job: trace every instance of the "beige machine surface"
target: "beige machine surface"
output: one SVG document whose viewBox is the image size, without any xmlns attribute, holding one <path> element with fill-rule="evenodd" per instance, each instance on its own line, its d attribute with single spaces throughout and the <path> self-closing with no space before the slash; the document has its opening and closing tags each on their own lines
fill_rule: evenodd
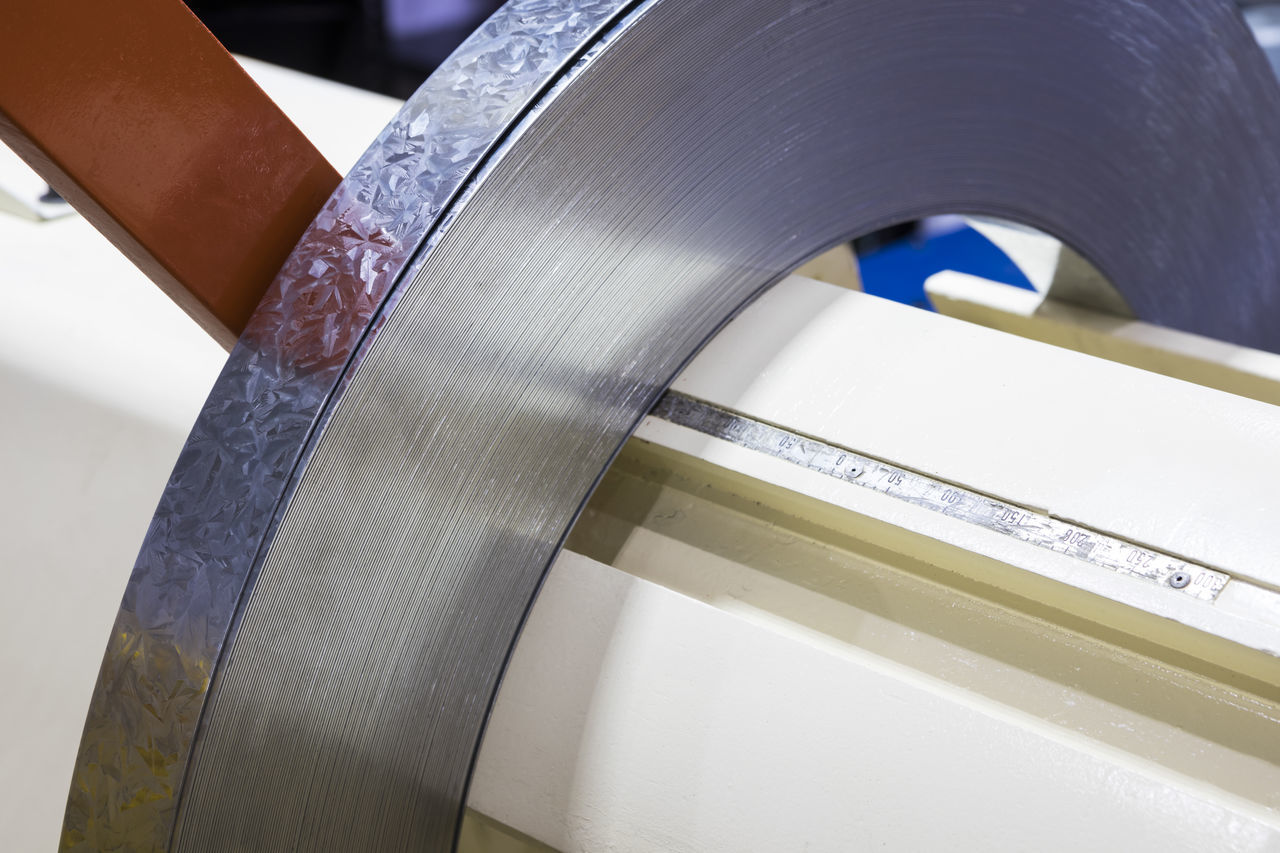
<svg viewBox="0 0 1280 853">
<path fill-rule="evenodd" d="M 1023 515 L 1066 519 L 1088 536 L 1107 535 L 1230 573 L 1231 578 L 1213 602 L 938 512 L 763 452 L 650 417 L 593 501 L 540 599 L 499 700 L 472 795 L 471 807 L 561 850 L 737 850 L 886 848 L 1201 850 L 1274 848 L 1280 841 L 1275 743 L 1280 602 L 1267 522 L 1279 458 L 1269 448 L 1280 422 L 1274 407 L 794 278 L 745 313 L 689 368 L 675 390 L 760 421 L 1019 507 Z M 1126 405 L 1144 413 L 1139 419 L 1099 416 Z M 897 364 L 892 381 L 876 381 L 887 361 Z M 756 362 L 736 358 L 750 340 Z"/>
</svg>

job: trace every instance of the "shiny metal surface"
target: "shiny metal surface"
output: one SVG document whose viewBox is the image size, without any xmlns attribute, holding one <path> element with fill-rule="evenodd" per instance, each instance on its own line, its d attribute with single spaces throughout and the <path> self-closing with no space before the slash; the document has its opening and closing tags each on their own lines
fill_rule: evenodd
<svg viewBox="0 0 1280 853">
<path fill-rule="evenodd" d="M 616 0 L 580 0 L 568 6 L 555 0 L 519 0 L 500 9 L 415 94 L 338 187 L 274 281 L 232 353 L 176 465 L 142 545 L 107 646 L 73 774 L 61 842 L 65 850 L 167 850 L 192 743 L 216 665 L 243 592 L 274 526 L 277 509 L 291 490 L 290 477 L 308 452 L 307 442 L 374 317 L 452 197 L 507 128 L 566 63 L 571 61 L 618 9 Z"/>
<path fill-rule="evenodd" d="M 681 365 L 736 310 L 790 267 L 836 241 L 899 220 L 935 212 L 972 212 L 1019 220 L 1065 238 L 1112 278 L 1139 316 L 1274 349 L 1277 253 L 1271 238 L 1280 165 L 1270 143 L 1280 125 L 1280 93 L 1247 31 L 1227 2 L 1009 4 L 995 0 L 824 2 L 649 0 L 592 42 L 622 4 L 518 3 L 505 9 L 478 59 L 426 84 L 484 131 L 436 147 L 440 111 L 413 103 L 338 192 L 237 349 L 175 473 L 127 595 L 90 718 L 67 827 L 124 828 L 122 803 L 143 799 L 140 843 L 121 833 L 118 846 L 160 848 L 179 798 L 175 849 L 445 849 L 452 843 L 476 744 L 506 655 L 542 574 L 603 467 Z M 1240 297 L 1228 314 L 1204 310 L 1205 281 L 1230 281 Z M 487 145 L 501 143 L 443 214 L 435 218 Z M 524 113 L 522 108 L 588 43 L 587 53 Z M 521 75 L 535 56 L 526 84 L 490 97 L 509 71 Z M 418 211 L 419 183 L 451 187 Z M 164 738 L 153 759 L 132 755 Z M 463 165 L 440 173 L 431 157 Z"/>
<path fill-rule="evenodd" d="M 857 452 L 750 418 L 670 389 L 662 396 L 649 415 L 803 467 L 825 475 L 1000 534 L 1007 537 L 1074 558 L 1107 571 L 1142 579 L 1157 586 L 1168 585 L 1202 601 L 1213 602 L 1231 577 L 1225 573 L 1191 563 L 1170 554 L 1137 545 L 1084 526 L 1063 521 L 1037 509 L 1003 501 Z"/>
</svg>

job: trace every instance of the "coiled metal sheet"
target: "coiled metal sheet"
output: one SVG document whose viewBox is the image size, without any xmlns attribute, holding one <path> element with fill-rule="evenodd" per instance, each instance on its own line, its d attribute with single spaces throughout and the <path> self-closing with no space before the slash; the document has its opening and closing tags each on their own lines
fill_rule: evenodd
<svg viewBox="0 0 1280 853">
<path fill-rule="evenodd" d="M 646 3 L 517 1 L 504 8 L 414 97 L 340 188 L 293 255 L 231 358 L 177 465 L 128 587 L 86 728 L 68 809 L 63 846 L 110 849 L 446 849 L 452 844 L 475 749 L 504 661 L 542 575 L 604 466 L 677 370 L 726 319 L 787 269 L 834 242 L 903 219 L 945 211 L 1019 219 L 1063 237 L 1109 275 L 1140 317 L 1275 349 L 1280 260 L 1270 235 L 1278 216 L 1280 91 L 1230 4 L 1200 0 L 1026 4 L 997 0 L 650 0 Z M 1208 282 L 1229 283 L 1233 301 L 1221 310 Z"/>
</svg>

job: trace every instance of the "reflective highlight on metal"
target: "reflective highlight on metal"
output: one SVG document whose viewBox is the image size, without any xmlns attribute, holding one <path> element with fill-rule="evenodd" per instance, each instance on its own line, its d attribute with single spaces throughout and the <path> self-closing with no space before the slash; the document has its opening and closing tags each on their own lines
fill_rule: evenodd
<svg viewBox="0 0 1280 853">
<path fill-rule="evenodd" d="M 190 750 L 214 669 L 242 594 L 313 429 L 377 310 L 448 202 L 512 121 L 616 11 L 617 2 L 529 0 L 508 4 L 471 37 L 414 95 L 330 198 L 280 272 L 231 355 L 177 463 L 142 546 L 105 653 L 75 767 L 61 841 L 63 850 L 167 850 Z"/>
<path fill-rule="evenodd" d="M 929 212 L 971 212 L 1021 221 L 1063 237 L 1108 274 L 1140 316 L 1243 342 L 1275 345 L 1278 256 L 1271 237 L 1280 182 L 1280 91 L 1229 3 L 1080 0 L 1018 6 L 995 0 L 743 0 L 649 0 L 592 41 L 623 4 L 514 3 L 416 98 L 329 203 L 237 348 L 176 470 L 129 587 L 90 716 L 68 813 L 66 845 L 162 849 L 179 799 L 174 849 L 445 849 L 452 845 L 476 745 L 503 663 L 541 577 L 602 469 L 682 364 L 733 313 L 797 262 L 848 236 Z M 1231 312 L 1206 311 L 1205 281 L 1232 282 Z M 453 140 L 431 97 L 458 106 L 448 119 L 476 129 Z M 451 165 L 436 183 L 433 156 Z"/>
</svg>

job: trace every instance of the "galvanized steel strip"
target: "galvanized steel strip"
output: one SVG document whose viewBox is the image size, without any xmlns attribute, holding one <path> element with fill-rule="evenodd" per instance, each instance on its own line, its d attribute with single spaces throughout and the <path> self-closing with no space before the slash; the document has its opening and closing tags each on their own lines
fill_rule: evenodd
<svg viewBox="0 0 1280 853">
<path fill-rule="evenodd" d="M 181 849 L 440 849 L 451 845 L 475 749 L 503 662 L 545 568 L 607 462 L 676 371 L 723 321 L 795 263 L 836 241 L 895 221 L 940 211 L 1015 218 L 1064 237 L 1111 277 L 1140 316 L 1249 343 L 1274 344 L 1279 263 L 1269 232 L 1278 215 L 1280 91 L 1229 3 L 1084 0 L 1021 7 L 996 0 L 900 0 L 896 3 L 650 0 L 613 27 L 529 112 L 504 106 L 499 122 L 459 100 L 455 120 L 483 125 L 488 142 L 448 149 L 474 157 L 501 134 L 505 140 L 439 222 L 402 201 L 438 149 L 403 143 L 438 115 L 403 116 L 340 190 L 237 350 L 179 464 L 129 589 L 87 730 L 67 828 L 106 827 L 127 839 L 125 802 L 142 803 L 139 821 L 168 826 L 194 725 L 204 709 L 174 844 Z M 510 57 L 535 44 L 559 57 L 519 97 L 528 99 L 617 9 L 600 3 L 589 27 L 567 10 L 573 50 L 548 49 L 549 4 L 516 3 L 498 15 L 513 32 Z M 433 90 L 484 98 L 490 57 Z M 1233 282 L 1231 311 L 1206 310 L 1205 280 Z M 377 305 L 398 279 L 402 285 L 347 369 Z M 237 601 L 241 614 L 230 649 L 218 658 Z M 258 575 L 248 577 L 261 544 L 270 545 Z M 163 847 L 158 832 L 138 846 Z"/>
<path fill-rule="evenodd" d="M 239 602 L 307 442 L 375 314 L 454 195 L 511 124 L 625 3 L 615 0 L 515 0 L 497 12 L 433 74 L 378 137 L 323 208 L 269 290 L 221 374 L 179 458 L 145 538 L 110 637 L 76 762 L 61 841 L 66 850 L 167 850 L 191 746 L 213 673 Z"/>
</svg>

